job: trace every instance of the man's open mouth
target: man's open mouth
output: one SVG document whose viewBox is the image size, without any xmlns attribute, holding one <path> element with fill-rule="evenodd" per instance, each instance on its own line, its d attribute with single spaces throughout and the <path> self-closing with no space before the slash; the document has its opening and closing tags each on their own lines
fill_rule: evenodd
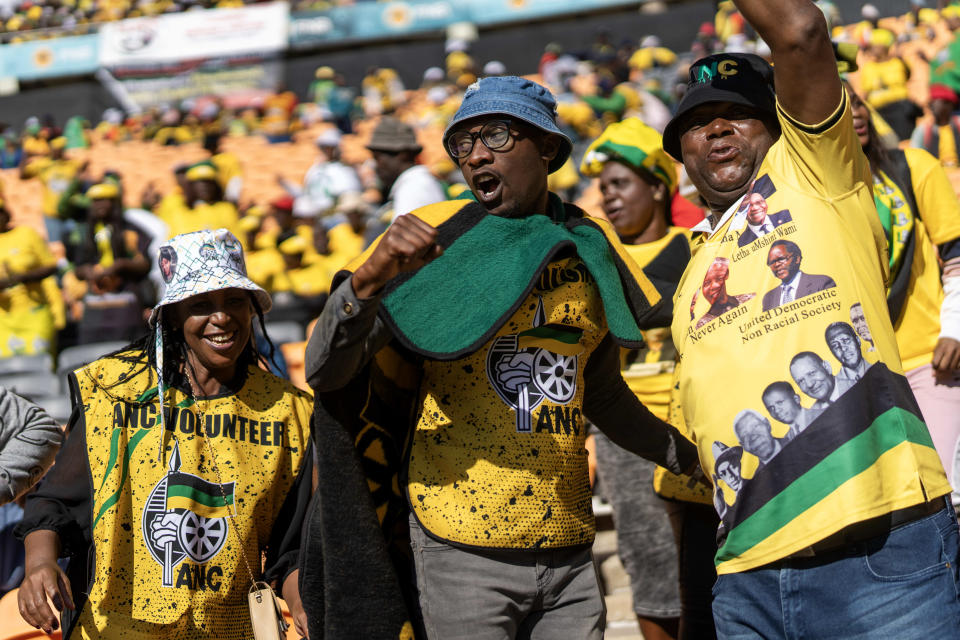
<svg viewBox="0 0 960 640">
<path fill-rule="evenodd" d="M 477 197 L 483 202 L 489 202 L 495 200 L 499 194 L 502 184 L 499 178 L 491 174 L 483 174 L 474 178 L 474 185 Z"/>
</svg>

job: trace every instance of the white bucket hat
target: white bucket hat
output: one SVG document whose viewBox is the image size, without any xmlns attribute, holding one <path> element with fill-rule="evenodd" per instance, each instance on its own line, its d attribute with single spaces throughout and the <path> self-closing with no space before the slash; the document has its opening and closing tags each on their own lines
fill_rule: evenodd
<svg viewBox="0 0 960 640">
<path fill-rule="evenodd" d="M 242 246 L 233 234 L 225 228 L 214 230 L 206 230 L 178 235 L 161 247 L 158 253 L 158 263 L 163 280 L 167 284 L 163 297 L 153 309 L 150 316 L 150 326 L 155 329 L 155 339 L 158 393 L 161 404 L 160 419 L 165 431 L 163 404 L 165 393 L 165 386 L 163 378 L 163 344 L 160 317 L 164 307 L 203 293 L 231 288 L 247 290 L 254 294 L 262 312 L 266 313 L 272 306 L 271 298 L 267 292 L 247 277 Z"/>
<path fill-rule="evenodd" d="M 254 292 L 263 313 L 268 312 L 272 305 L 271 298 L 267 292 L 247 277 L 242 245 L 232 233 L 224 228 L 214 230 L 206 230 L 178 235 L 160 248 L 158 254 L 158 264 L 166 287 L 163 297 L 153 309 L 150 318 L 150 326 L 156 326 L 162 307 L 178 302 L 195 295 L 228 288 L 237 288 Z"/>
</svg>

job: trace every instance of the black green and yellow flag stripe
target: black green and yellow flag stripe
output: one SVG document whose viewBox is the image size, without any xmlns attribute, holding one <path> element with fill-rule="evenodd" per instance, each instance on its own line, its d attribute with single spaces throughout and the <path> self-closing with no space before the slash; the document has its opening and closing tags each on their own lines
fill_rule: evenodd
<svg viewBox="0 0 960 640">
<path fill-rule="evenodd" d="M 173 472 L 168 475 L 166 497 L 166 506 L 167 510 L 178 509 L 185 509 L 208 518 L 219 518 L 228 516 L 233 513 L 234 498 L 234 482 L 225 483 L 222 487 L 216 483 L 209 482 L 193 475 L 177 472 Z"/>
<path fill-rule="evenodd" d="M 802 538 L 811 523 L 808 513 L 829 507 L 835 512 L 837 523 L 841 522 L 849 510 L 842 505 L 848 495 L 871 491 L 878 473 L 889 486 L 909 486 L 916 474 L 914 465 L 901 464 L 903 456 L 922 459 L 928 451 L 935 458 L 934 445 L 905 378 L 892 372 L 881 362 L 871 366 L 861 380 L 821 414 L 815 421 L 787 446 L 799 448 L 790 455 L 777 456 L 748 479 L 752 490 L 743 492 L 724 516 L 723 525 L 726 535 L 716 555 L 718 570 L 726 563 L 736 564 L 738 558 L 749 551 L 753 551 L 792 530 L 788 538 Z"/>
<path fill-rule="evenodd" d="M 571 326 L 556 324 L 548 324 L 518 333 L 518 349 L 541 348 L 554 353 L 567 356 L 576 356 L 583 352 L 583 348 L 579 341 L 583 332 L 580 328 Z"/>
</svg>

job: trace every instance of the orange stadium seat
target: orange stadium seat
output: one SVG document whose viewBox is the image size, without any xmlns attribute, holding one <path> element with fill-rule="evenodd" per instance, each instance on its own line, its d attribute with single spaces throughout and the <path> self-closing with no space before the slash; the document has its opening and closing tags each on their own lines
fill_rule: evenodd
<svg viewBox="0 0 960 640">
<path fill-rule="evenodd" d="M 60 640 L 62 634 L 59 629 L 49 636 L 40 629 L 36 629 L 23 620 L 20 615 L 17 600 L 18 589 L 15 589 L 4 595 L 0 600 L 0 640 L 28 640 L 44 638 L 52 640 Z"/>
</svg>

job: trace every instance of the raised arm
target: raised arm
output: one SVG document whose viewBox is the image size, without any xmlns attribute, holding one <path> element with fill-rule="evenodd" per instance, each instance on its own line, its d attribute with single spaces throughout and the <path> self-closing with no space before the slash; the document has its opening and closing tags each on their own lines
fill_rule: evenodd
<svg viewBox="0 0 960 640">
<path fill-rule="evenodd" d="M 771 49 L 775 74 L 775 84 L 778 101 L 784 111 L 800 123 L 811 125 L 823 122 L 834 112 L 841 101 L 842 87 L 837 70 L 835 57 L 823 13 L 809 0 L 734 0 L 738 9 Z"/>
</svg>

